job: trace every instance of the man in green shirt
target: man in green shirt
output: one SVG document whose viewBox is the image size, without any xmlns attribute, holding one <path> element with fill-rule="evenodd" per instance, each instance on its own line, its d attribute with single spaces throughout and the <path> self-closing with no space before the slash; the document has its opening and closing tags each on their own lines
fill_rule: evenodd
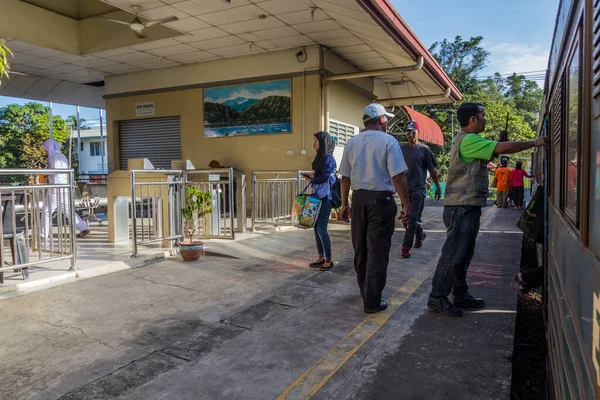
<svg viewBox="0 0 600 400">
<path fill-rule="evenodd" d="M 485 304 L 483 299 L 473 297 L 468 291 L 466 280 L 467 271 L 474 253 L 481 214 L 481 208 L 487 205 L 489 178 L 487 167 L 489 161 L 495 154 L 507 154 L 545 145 L 547 137 L 541 137 L 535 140 L 519 142 L 498 142 L 480 137 L 478 134 L 484 131 L 486 122 L 484 106 L 480 103 L 463 103 L 456 112 L 462 130 L 456 134 L 450 153 L 450 163 L 445 194 L 443 220 L 447 228 L 447 238 L 432 281 L 432 288 L 427 306 L 431 311 L 452 317 L 462 317 L 462 308 L 482 308 Z M 453 304 L 448 299 L 449 293 L 453 293 Z"/>
</svg>

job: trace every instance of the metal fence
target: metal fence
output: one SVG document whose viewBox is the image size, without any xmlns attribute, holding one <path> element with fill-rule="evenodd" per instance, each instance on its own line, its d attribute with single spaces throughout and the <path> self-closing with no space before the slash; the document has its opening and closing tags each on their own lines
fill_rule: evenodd
<svg viewBox="0 0 600 400">
<path fill-rule="evenodd" d="M 292 225 L 291 211 L 296 195 L 300 193 L 309 183 L 308 175 L 313 173 L 313 171 L 254 171 L 252 176 L 253 194 L 252 223 L 252 230 L 255 231 L 258 224 L 280 226 Z"/>
<path fill-rule="evenodd" d="M 0 184 L 0 203 L 1 211 L 0 226 L 3 236 L 0 242 L 0 283 L 4 283 L 4 275 L 6 271 L 20 272 L 25 280 L 29 277 L 28 267 L 63 260 L 70 260 L 70 271 L 77 270 L 75 248 L 75 222 L 76 218 L 73 195 L 74 175 L 73 170 L 25 169 L 0 169 L 0 176 L 4 182 L 12 181 L 12 184 Z M 41 175 L 48 176 L 50 184 L 39 184 Z M 9 251 L 12 264 L 6 261 Z M 10 242 L 8 248 L 4 245 L 6 241 Z M 56 212 L 56 223 L 53 217 Z"/>
<path fill-rule="evenodd" d="M 180 170 L 131 170 L 131 193 L 132 197 L 131 208 L 132 257 L 137 256 L 139 245 L 144 245 L 166 241 L 176 242 L 183 237 L 183 227 L 181 210 L 185 203 L 185 173 Z"/>
<path fill-rule="evenodd" d="M 202 192 L 211 192 L 212 213 L 204 218 L 203 223 L 203 230 L 199 236 L 203 238 L 208 238 L 235 239 L 236 221 L 235 215 L 239 208 L 236 208 L 235 196 L 237 191 L 234 168 L 224 168 L 222 169 L 200 170 L 191 170 L 186 173 L 186 186 L 193 186 Z"/>
</svg>

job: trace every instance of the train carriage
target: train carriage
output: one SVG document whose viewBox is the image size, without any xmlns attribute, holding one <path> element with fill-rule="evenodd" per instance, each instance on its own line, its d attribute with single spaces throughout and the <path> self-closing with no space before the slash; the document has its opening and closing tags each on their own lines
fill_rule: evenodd
<svg viewBox="0 0 600 400">
<path fill-rule="evenodd" d="M 545 295 L 548 348 L 549 397 L 560 399 L 600 399 L 600 129 L 600 0 L 562 0 L 559 7 L 546 78 L 539 135 L 548 135 L 550 146 L 536 156 L 537 183 L 544 185 L 547 193 L 545 242 L 538 253 L 546 268 Z"/>
</svg>

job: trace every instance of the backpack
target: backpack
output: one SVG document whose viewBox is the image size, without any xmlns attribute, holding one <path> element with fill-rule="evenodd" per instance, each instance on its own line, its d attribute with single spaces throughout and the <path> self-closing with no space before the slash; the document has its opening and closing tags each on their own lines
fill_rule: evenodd
<svg viewBox="0 0 600 400">
<path fill-rule="evenodd" d="M 342 205 L 341 192 L 341 183 L 339 178 L 336 174 L 336 179 L 335 183 L 331 186 L 331 198 L 332 208 L 335 209 L 340 208 Z"/>
</svg>

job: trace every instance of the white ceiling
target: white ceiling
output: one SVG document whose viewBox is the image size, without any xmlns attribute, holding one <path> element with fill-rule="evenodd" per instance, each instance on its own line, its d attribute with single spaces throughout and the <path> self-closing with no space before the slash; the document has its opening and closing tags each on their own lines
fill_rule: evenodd
<svg viewBox="0 0 600 400">
<path fill-rule="evenodd" d="M 132 4 L 142 5 L 141 15 L 149 19 L 157 19 L 175 15 L 179 20 L 165 25 L 186 34 L 181 36 L 157 41 L 150 41 L 136 45 L 80 56 L 41 47 L 17 40 L 8 40 L 7 45 L 14 53 L 14 59 L 10 61 L 12 70 L 36 76 L 82 84 L 103 80 L 106 75 L 117 74 L 153 69 L 262 52 L 273 51 L 320 43 L 361 70 L 373 70 L 413 64 L 414 60 L 353 0 L 231 0 L 231 4 L 218 0 L 101 0 L 116 7 L 129 11 Z M 414 95 L 431 94 L 432 81 L 425 72 L 410 74 Z M 147 33 L 152 39 L 152 28 L 147 28 Z M 399 80 L 399 76 L 390 77 L 389 81 Z M 2 86 L 0 92 L 4 94 Z"/>
</svg>

